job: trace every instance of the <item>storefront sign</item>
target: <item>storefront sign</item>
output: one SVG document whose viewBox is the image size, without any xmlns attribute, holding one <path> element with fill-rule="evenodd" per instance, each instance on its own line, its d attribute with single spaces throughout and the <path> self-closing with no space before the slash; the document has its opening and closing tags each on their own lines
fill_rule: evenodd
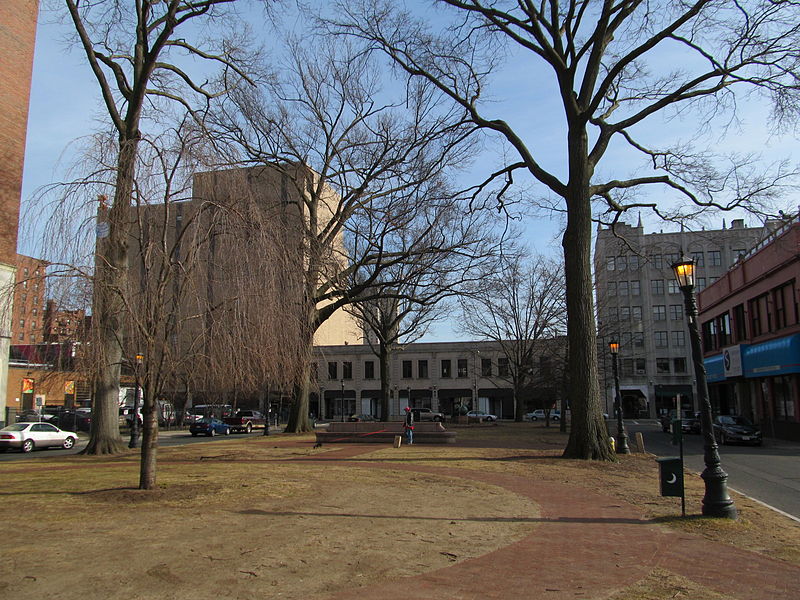
<svg viewBox="0 0 800 600">
<path fill-rule="evenodd" d="M 723 360 L 725 376 L 726 378 L 739 377 L 743 375 L 742 365 L 741 346 L 737 345 L 723 349 Z"/>
</svg>

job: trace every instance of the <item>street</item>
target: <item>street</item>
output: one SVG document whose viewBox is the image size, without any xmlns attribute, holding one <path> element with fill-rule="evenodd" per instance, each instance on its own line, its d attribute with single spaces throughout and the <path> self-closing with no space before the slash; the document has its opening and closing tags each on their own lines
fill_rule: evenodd
<svg viewBox="0 0 800 600">
<path fill-rule="evenodd" d="M 173 430 L 159 430 L 159 447 L 166 447 L 202 442 L 222 441 L 242 437 L 254 437 L 263 435 L 263 429 L 254 430 L 251 434 L 241 433 L 228 436 L 220 435 L 213 437 L 202 436 L 194 437 L 186 430 Z M 88 442 L 88 436 L 84 432 L 75 446 L 71 450 L 52 449 L 35 450 L 27 455 L 15 450 L 9 450 L 0 454 L 0 461 L 15 461 L 65 455 L 78 454 L 85 448 Z M 126 435 L 122 435 L 126 443 L 130 438 Z"/>
<path fill-rule="evenodd" d="M 779 440 L 765 439 L 763 446 L 726 445 L 718 447 L 723 470 L 728 473 L 728 487 L 758 500 L 800 519 L 800 444 Z M 658 456 L 678 456 L 680 450 L 671 443 L 672 435 L 662 432 L 659 422 L 650 420 L 626 420 L 626 428 L 631 439 L 641 430 L 645 441 L 645 450 Z M 684 438 L 685 467 L 691 471 L 700 472 L 704 469 L 702 439 L 700 435 L 686 434 Z"/>
</svg>

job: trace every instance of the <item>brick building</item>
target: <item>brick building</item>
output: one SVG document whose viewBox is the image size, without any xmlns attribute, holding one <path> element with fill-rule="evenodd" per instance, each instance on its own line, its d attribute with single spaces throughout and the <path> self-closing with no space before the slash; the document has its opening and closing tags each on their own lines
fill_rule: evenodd
<svg viewBox="0 0 800 600">
<path fill-rule="evenodd" d="M 38 0 L 3 0 L 0 4 L 0 425 L 6 422 L 5 400 L 7 384 L 12 298 L 17 245 L 17 235 L 32 68 L 38 8 Z"/>
<path fill-rule="evenodd" d="M 44 334 L 45 308 L 45 280 L 47 261 L 23 255 L 17 255 L 16 263 L 17 267 L 15 280 L 11 329 L 11 344 L 36 344 L 46 341 Z"/>
<path fill-rule="evenodd" d="M 800 440 L 800 312 L 797 305 L 800 294 L 800 222 L 796 219 L 787 222 L 749 252 L 726 273 L 698 295 L 699 321 L 701 328 L 710 395 L 715 414 L 739 414 L 750 418 L 760 425 L 765 436 Z"/>
</svg>

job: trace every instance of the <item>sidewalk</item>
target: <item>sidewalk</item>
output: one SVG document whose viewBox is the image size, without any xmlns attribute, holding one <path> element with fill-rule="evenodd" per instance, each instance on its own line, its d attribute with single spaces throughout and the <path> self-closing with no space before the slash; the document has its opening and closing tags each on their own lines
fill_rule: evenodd
<svg viewBox="0 0 800 600">
<path fill-rule="evenodd" d="M 751 552 L 711 542 L 697 535 L 674 531 L 645 519 L 635 506 L 574 483 L 541 482 L 518 476 L 449 468 L 358 461 L 358 456 L 371 452 L 369 448 L 345 447 L 305 460 L 337 462 L 363 468 L 399 469 L 469 479 L 500 486 L 529 498 L 540 506 L 541 515 L 533 532 L 521 540 L 483 556 L 457 563 L 450 567 L 335 595 L 334 599 L 384 600 L 388 598 L 456 600 L 505 599 L 590 600 L 604 598 L 643 579 L 656 568 L 663 569 L 682 576 L 731 600 L 797 600 L 800 596 L 800 567 Z"/>
</svg>

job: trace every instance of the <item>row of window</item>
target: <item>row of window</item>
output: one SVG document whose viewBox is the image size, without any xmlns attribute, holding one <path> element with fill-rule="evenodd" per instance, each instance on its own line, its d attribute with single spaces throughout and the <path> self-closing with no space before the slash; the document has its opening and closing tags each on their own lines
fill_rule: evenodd
<svg viewBox="0 0 800 600">
<path fill-rule="evenodd" d="M 498 357 L 495 371 L 492 360 L 487 358 L 481 358 L 481 377 L 491 377 L 495 375 L 501 377 L 506 377 L 510 375 L 509 359 L 505 357 Z M 328 361 L 328 380 L 348 380 L 353 379 L 353 361 L 341 361 L 341 377 L 339 371 L 339 361 Z M 469 360 L 464 358 L 455 360 L 455 378 L 469 378 Z M 420 358 L 416 363 L 416 379 L 426 379 L 430 377 L 429 370 L 429 360 Z M 443 358 L 440 362 L 440 378 L 450 378 L 454 377 L 453 360 Z M 414 379 L 414 360 L 403 360 L 401 364 L 401 375 L 403 379 Z M 367 359 L 364 363 L 364 380 L 376 379 L 375 361 Z"/>
<path fill-rule="evenodd" d="M 655 348 L 666 348 L 670 347 L 670 340 L 672 347 L 686 347 L 686 335 L 684 330 L 676 330 L 674 331 L 655 331 L 653 334 L 653 340 Z M 644 348 L 644 334 L 641 332 L 622 332 L 620 342 L 620 347 L 624 350 L 628 348 Z"/>
<path fill-rule="evenodd" d="M 630 281 L 611 281 L 607 283 L 607 292 L 609 296 L 641 296 L 641 286 L 640 281 L 636 280 Z M 665 279 L 655 279 L 650 281 L 650 290 L 652 295 L 664 295 L 665 291 Z M 666 280 L 666 289 L 669 294 L 680 294 L 681 291 L 677 283 L 674 279 Z M 695 281 L 695 287 L 698 292 L 706 288 L 707 281 L 705 277 L 698 277 Z M 709 277 L 708 280 L 709 285 L 717 281 L 718 277 Z"/>
<path fill-rule="evenodd" d="M 624 306 L 622 307 L 613 307 L 608 310 L 608 315 L 611 322 L 626 321 L 631 320 L 642 321 L 642 306 Z M 679 304 L 677 305 L 654 305 L 652 308 L 654 321 L 662 321 L 667 320 L 667 311 L 669 311 L 669 319 L 675 321 L 683 320 L 684 312 L 684 306 Z"/>
<path fill-rule="evenodd" d="M 656 358 L 656 374 L 687 374 L 687 359 L 684 357 L 674 357 L 672 358 Z M 621 376 L 647 375 L 646 359 L 642 358 L 624 358 L 620 360 Z"/>
<path fill-rule="evenodd" d="M 640 267 L 642 260 L 639 255 L 621 255 L 619 256 L 610 256 L 606 258 L 606 267 L 608 271 L 622 271 L 627 269 L 635 270 Z M 707 252 L 699 251 L 691 252 L 690 256 L 695 262 L 696 266 L 702 267 L 708 264 L 709 266 L 718 267 L 722 265 L 722 252 L 718 250 L 713 250 Z M 671 265 L 680 260 L 680 253 L 668 253 L 666 254 L 652 254 L 647 257 L 647 261 L 656 269 L 671 268 Z M 741 255 L 745 253 L 745 249 L 735 249 L 731 251 L 734 261 Z"/>
<path fill-rule="evenodd" d="M 708 351 L 720 349 L 726 346 L 756 338 L 766 333 L 775 332 L 798 323 L 798 308 L 795 293 L 795 281 L 792 280 L 754 298 L 745 303 L 737 305 L 729 312 L 722 313 L 702 324 L 702 336 L 704 349 Z"/>
</svg>

